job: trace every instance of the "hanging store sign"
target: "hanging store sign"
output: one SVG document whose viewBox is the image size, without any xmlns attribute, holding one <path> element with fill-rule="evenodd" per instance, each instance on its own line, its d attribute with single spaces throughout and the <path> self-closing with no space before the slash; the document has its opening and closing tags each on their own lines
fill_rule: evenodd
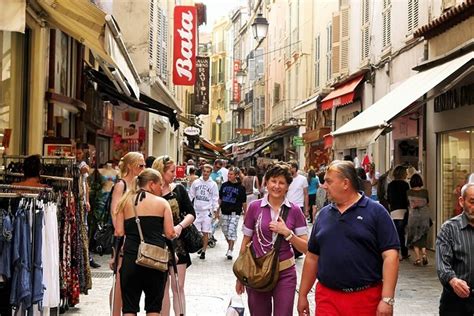
<svg viewBox="0 0 474 316">
<path fill-rule="evenodd" d="M 196 56 L 196 40 L 197 18 L 197 11 L 195 6 L 176 6 L 174 10 L 174 42 L 173 65 L 173 83 L 176 85 L 194 85 L 196 72 L 195 70 Z"/>
<path fill-rule="evenodd" d="M 195 99 L 192 108 L 192 113 L 196 115 L 202 114 L 207 115 L 209 114 L 209 74 L 210 76 L 209 67 L 210 62 L 209 57 L 205 57 L 197 56 L 196 59 L 196 81 L 195 85 L 194 94 Z"/>
<path fill-rule="evenodd" d="M 196 127 L 192 126 L 191 126 L 184 128 L 184 133 L 189 136 L 196 136 L 200 134 L 200 129 Z"/>
<path fill-rule="evenodd" d="M 303 137 L 299 136 L 294 136 L 293 138 L 293 142 L 292 142 L 294 147 L 304 146 L 304 142 Z"/>
<path fill-rule="evenodd" d="M 241 61 L 239 60 L 234 60 L 233 69 L 233 101 L 237 103 L 241 102 L 240 101 L 241 92 L 240 90 L 240 86 L 237 80 L 237 72 L 240 70 L 241 66 Z"/>
</svg>

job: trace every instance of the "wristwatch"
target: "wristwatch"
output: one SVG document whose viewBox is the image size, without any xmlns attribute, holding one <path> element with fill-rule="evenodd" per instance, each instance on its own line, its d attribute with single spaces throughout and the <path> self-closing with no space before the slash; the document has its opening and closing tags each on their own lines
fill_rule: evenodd
<svg viewBox="0 0 474 316">
<path fill-rule="evenodd" d="M 285 239 L 286 241 L 290 241 L 294 236 L 294 234 L 291 230 L 290 233 L 287 237 L 286 235 Z"/>
<path fill-rule="evenodd" d="M 394 298 L 390 297 L 382 297 L 382 301 L 391 306 L 394 306 L 395 302 Z"/>
</svg>

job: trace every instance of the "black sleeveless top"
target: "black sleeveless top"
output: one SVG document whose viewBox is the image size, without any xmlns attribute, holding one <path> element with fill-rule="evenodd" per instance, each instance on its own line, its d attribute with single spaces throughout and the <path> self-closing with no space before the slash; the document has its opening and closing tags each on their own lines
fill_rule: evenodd
<svg viewBox="0 0 474 316">
<path fill-rule="evenodd" d="M 145 242 L 151 244 L 163 247 L 165 246 L 165 238 L 163 235 L 163 230 L 164 218 L 156 216 L 139 216 L 141 226 L 144 237 Z M 124 254 L 129 255 L 136 256 L 138 252 L 138 248 L 140 243 L 140 238 L 138 229 L 135 217 L 124 220 L 124 225 L 125 233 Z"/>
</svg>

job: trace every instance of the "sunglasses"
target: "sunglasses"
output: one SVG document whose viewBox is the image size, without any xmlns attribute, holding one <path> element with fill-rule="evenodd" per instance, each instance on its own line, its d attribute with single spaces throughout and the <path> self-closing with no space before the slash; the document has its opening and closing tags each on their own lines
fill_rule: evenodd
<svg viewBox="0 0 474 316">
<path fill-rule="evenodd" d="M 146 164 L 138 164 L 138 167 L 141 168 L 145 168 L 146 166 Z"/>
<path fill-rule="evenodd" d="M 170 157 L 168 156 L 164 156 L 163 159 L 163 164 L 165 164 L 170 161 Z"/>
</svg>

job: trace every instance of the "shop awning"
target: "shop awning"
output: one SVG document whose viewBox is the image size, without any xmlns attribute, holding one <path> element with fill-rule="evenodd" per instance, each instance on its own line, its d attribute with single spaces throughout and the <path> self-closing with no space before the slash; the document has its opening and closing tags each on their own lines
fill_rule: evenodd
<svg viewBox="0 0 474 316">
<path fill-rule="evenodd" d="M 378 137 L 383 129 L 387 127 L 391 121 L 404 111 L 408 107 L 426 93 L 438 85 L 459 69 L 474 59 L 474 52 L 470 52 L 462 56 L 438 66 L 418 73 L 412 76 L 399 85 L 399 86 L 362 112 L 347 123 L 332 133 L 337 144 L 338 138 L 346 134 L 366 131 L 373 136 Z M 350 141 L 344 141 L 344 143 L 350 143 Z M 378 130 L 378 136 L 376 131 L 374 130 Z"/>
<path fill-rule="evenodd" d="M 348 104 L 354 101 L 355 93 L 355 89 L 363 79 L 364 75 L 360 75 L 337 88 L 325 97 L 322 101 L 322 110 L 327 110 L 332 108 L 336 106 L 340 106 Z"/>
<path fill-rule="evenodd" d="M 91 49 L 94 54 L 105 62 L 110 66 L 120 71 L 121 75 L 125 77 L 128 84 L 131 88 L 137 99 L 140 94 L 137 79 L 136 71 L 130 67 L 131 62 L 128 55 L 125 56 L 120 47 L 119 39 L 114 34 L 107 23 L 115 23 L 112 17 L 101 10 L 89 0 L 37 0 L 38 3 L 47 14 L 46 19 L 67 34 Z"/>
<path fill-rule="evenodd" d="M 376 139 L 380 136 L 383 131 L 383 129 L 376 128 L 374 129 L 359 131 L 352 133 L 335 136 L 332 141 L 333 141 L 332 147 L 336 150 L 339 150 L 353 148 L 361 148 L 366 147 L 370 144 L 376 141 Z"/>
<path fill-rule="evenodd" d="M 259 153 L 274 142 L 281 138 L 279 137 L 276 137 L 264 142 L 251 151 L 247 153 L 242 156 L 242 159 L 246 159 L 255 155 Z"/>
<path fill-rule="evenodd" d="M 0 31 L 20 32 L 24 33 L 25 29 L 26 13 L 26 0 L 1 0 L 0 21 Z"/>
<path fill-rule="evenodd" d="M 112 81 L 104 74 L 93 69 L 87 69 L 85 72 L 88 79 L 98 84 L 98 92 L 114 104 L 119 105 L 118 101 L 120 101 L 138 109 L 159 115 L 168 117 L 171 125 L 172 125 L 176 131 L 179 127 L 179 124 L 176 111 L 157 101 L 145 94 L 140 93 L 140 100 L 128 96 L 117 90 Z"/>
<path fill-rule="evenodd" d="M 314 109 L 316 109 L 317 101 L 320 100 L 320 95 L 319 93 L 312 96 L 298 105 L 293 109 L 293 113 L 295 117 L 296 116 L 302 115 L 308 111 Z"/>
</svg>

